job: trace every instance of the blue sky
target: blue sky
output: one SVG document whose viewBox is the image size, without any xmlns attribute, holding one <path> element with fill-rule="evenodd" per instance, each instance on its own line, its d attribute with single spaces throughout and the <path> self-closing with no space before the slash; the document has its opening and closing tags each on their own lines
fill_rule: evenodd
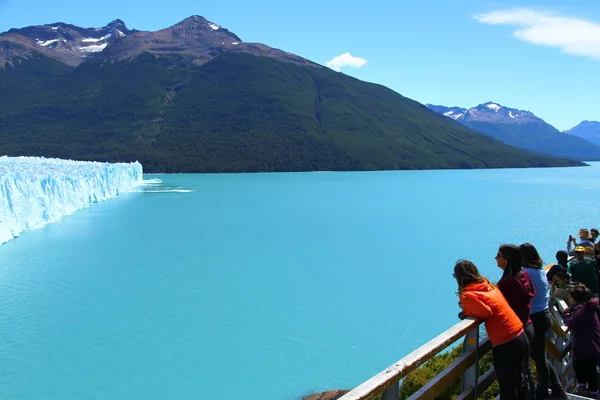
<svg viewBox="0 0 600 400">
<path fill-rule="evenodd" d="M 384 85 L 418 102 L 470 107 L 488 101 L 531 111 L 559 129 L 567 129 L 584 120 L 600 120 L 600 0 L 550 0 L 540 1 L 492 0 L 406 0 L 376 0 L 356 2 L 333 0 L 287 2 L 279 0 L 228 1 L 172 0 L 158 3 L 139 0 L 104 0 L 100 2 L 83 2 L 79 0 L 0 0 L 0 30 L 56 22 L 64 22 L 85 27 L 100 27 L 119 17 L 130 28 L 152 31 L 168 27 L 191 15 L 200 15 L 230 30 L 246 42 L 259 42 L 294 53 L 319 63 L 329 65 L 359 79 Z"/>
</svg>

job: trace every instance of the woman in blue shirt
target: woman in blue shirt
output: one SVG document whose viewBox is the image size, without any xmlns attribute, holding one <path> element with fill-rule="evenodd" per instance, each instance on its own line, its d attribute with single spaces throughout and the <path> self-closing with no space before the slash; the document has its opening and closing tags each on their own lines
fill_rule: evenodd
<svg viewBox="0 0 600 400">
<path fill-rule="evenodd" d="M 531 313 L 530 317 L 534 328 L 534 337 L 530 344 L 531 357 L 536 364 L 537 378 L 538 382 L 537 393 L 537 399 L 545 399 L 549 397 L 548 388 L 552 390 L 553 397 L 558 397 L 567 398 L 566 393 L 553 366 L 547 361 L 546 352 L 546 337 L 552 326 L 552 318 L 549 311 L 549 300 L 550 298 L 548 281 L 545 272 L 542 267 L 542 261 L 536 248 L 531 243 L 525 243 L 518 246 L 523 257 L 524 269 L 529 275 L 534 286 L 536 293 L 531 302 Z"/>
</svg>

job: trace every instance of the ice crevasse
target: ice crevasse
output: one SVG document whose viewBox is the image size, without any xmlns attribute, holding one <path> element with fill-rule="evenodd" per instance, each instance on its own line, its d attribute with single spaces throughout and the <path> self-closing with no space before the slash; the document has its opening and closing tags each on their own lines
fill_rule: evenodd
<svg viewBox="0 0 600 400">
<path fill-rule="evenodd" d="M 107 163 L 78 161 L 32 157 L 12 157 L 2 156 L 0 160 L 0 244 L 7 242 L 25 230 L 43 225 L 59 219 L 63 216 L 102 200 L 109 199 L 143 184 L 143 168 L 139 162 L 127 163 Z"/>
</svg>

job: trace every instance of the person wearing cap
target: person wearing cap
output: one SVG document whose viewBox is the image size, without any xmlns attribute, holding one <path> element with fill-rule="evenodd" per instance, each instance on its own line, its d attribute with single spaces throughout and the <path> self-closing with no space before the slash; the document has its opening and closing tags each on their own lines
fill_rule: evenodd
<svg viewBox="0 0 600 400">
<path fill-rule="evenodd" d="M 594 244 L 589 239 L 591 238 L 589 230 L 585 228 L 579 230 L 578 235 L 580 239 L 580 243 L 577 243 L 576 239 L 569 235 L 569 239 L 567 243 L 567 251 L 569 256 L 573 256 L 575 252 L 572 248 L 572 245 L 575 244 L 575 247 L 580 246 L 589 248 L 590 255 L 594 254 L 593 253 Z"/>
<path fill-rule="evenodd" d="M 581 246 L 577 246 L 574 250 L 575 258 L 569 265 L 569 271 L 572 275 L 572 279 L 583 284 L 594 293 L 598 293 L 598 279 L 596 273 L 596 266 L 595 262 L 585 256 L 585 247 Z"/>
</svg>

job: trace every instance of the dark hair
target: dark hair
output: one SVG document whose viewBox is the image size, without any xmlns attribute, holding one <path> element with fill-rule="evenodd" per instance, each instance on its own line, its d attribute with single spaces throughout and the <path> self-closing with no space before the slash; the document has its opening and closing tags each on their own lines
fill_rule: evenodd
<svg viewBox="0 0 600 400">
<path fill-rule="evenodd" d="M 510 244 L 502 244 L 498 251 L 507 262 L 506 268 L 504 270 L 502 277 L 506 277 L 509 276 L 513 277 L 517 275 L 522 269 L 523 259 L 521 253 L 519 249 L 516 245 Z"/>
<path fill-rule="evenodd" d="M 565 266 L 566 267 L 568 263 L 568 254 L 567 252 L 563 250 L 559 250 L 556 254 L 556 260 L 558 261 L 559 265 Z"/>
<path fill-rule="evenodd" d="M 525 267 L 540 269 L 542 268 L 542 264 L 543 262 L 536 248 L 532 244 L 528 243 L 524 243 L 519 246 L 519 249 L 523 258 L 523 263 Z"/>
<path fill-rule="evenodd" d="M 466 285 L 470 283 L 476 282 L 478 283 L 483 282 L 485 278 L 481 276 L 476 266 L 471 261 L 462 259 L 457 261 L 454 267 L 454 276 L 457 282 L 458 286 L 458 292 L 461 293 Z"/>
<path fill-rule="evenodd" d="M 565 269 L 563 269 L 556 274 L 556 275 L 558 279 L 568 281 L 566 282 L 570 282 L 572 278 L 571 274 Z"/>
<path fill-rule="evenodd" d="M 593 294 L 591 290 L 587 288 L 584 284 L 579 284 L 571 289 L 569 293 L 572 298 L 577 302 L 583 302 L 591 300 L 593 298 Z"/>
</svg>

